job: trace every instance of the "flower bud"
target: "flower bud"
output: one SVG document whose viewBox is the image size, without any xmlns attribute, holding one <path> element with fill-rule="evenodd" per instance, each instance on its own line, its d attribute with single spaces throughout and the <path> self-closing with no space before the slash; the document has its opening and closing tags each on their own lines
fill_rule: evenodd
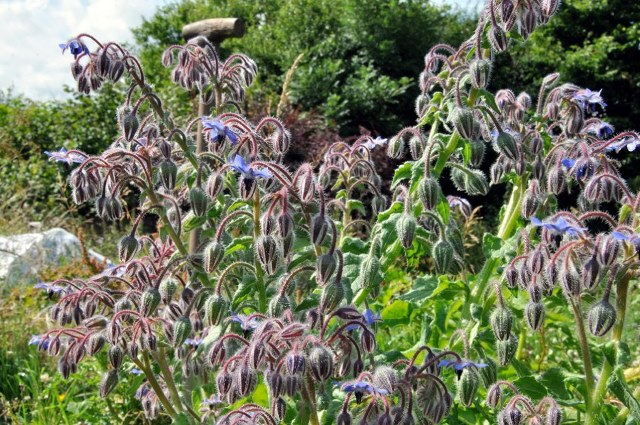
<svg viewBox="0 0 640 425">
<path fill-rule="evenodd" d="M 620 251 L 620 244 L 618 240 L 614 237 L 612 235 L 608 235 L 603 238 L 600 244 L 598 252 L 598 258 L 602 265 L 607 266 L 611 266 L 615 261 Z"/>
<path fill-rule="evenodd" d="M 314 245 L 321 245 L 325 238 L 327 234 L 328 230 L 328 225 L 327 220 L 325 216 L 320 214 L 316 214 L 312 219 L 311 228 L 311 240 Z"/>
<path fill-rule="evenodd" d="M 273 237 L 268 235 L 260 235 L 255 243 L 256 247 L 256 252 L 259 260 L 265 271 L 268 275 L 272 275 L 277 271 L 280 254 L 277 243 Z"/>
<path fill-rule="evenodd" d="M 502 390 L 500 385 L 492 385 L 489 389 L 487 393 L 486 403 L 488 407 L 494 409 L 501 404 L 502 396 Z"/>
<path fill-rule="evenodd" d="M 505 409 L 506 417 L 507 415 L 507 420 L 509 425 L 519 425 L 522 421 L 522 413 L 518 407 L 514 405 L 513 406 L 509 406 Z"/>
<path fill-rule="evenodd" d="M 469 408 L 473 403 L 480 384 L 480 379 L 477 369 L 470 367 L 466 367 L 462 372 L 457 382 L 458 394 L 459 400 L 462 405 Z"/>
<path fill-rule="evenodd" d="M 560 425 L 562 421 L 562 412 L 557 405 L 558 404 L 553 403 L 548 409 L 546 413 L 545 425 Z"/>
<path fill-rule="evenodd" d="M 221 243 L 214 240 L 206 245 L 203 252 L 203 267 L 207 273 L 213 273 L 217 268 L 223 259 L 225 254 L 225 247 Z"/>
<path fill-rule="evenodd" d="M 496 147 L 498 152 L 502 154 L 508 159 L 515 161 L 519 159 L 520 154 L 518 145 L 515 139 L 512 135 L 508 133 L 500 130 L 496 139 Z"/>
<path fill-rule="evenodd" d="M 423 205 L 426 210 L 433 210 L 437 204 L 440 192 L 440 186 L 438 182 L 435 178 L 429 176 L 422 179 L 419 184 L 418 189 L 418 195 Z"/>
<path fill-rule="evenodd" d="M 193 211 L 194 215 L 199 216 L 204 216 L 206 213 L 209 204 L 209 200 L 205 192 L 202 188 L 198 186 L 194 186 L 189 192 L 189 202 Z"/>
<path fill-rule="evenodd" d="M 122 349 L 121 349 L 119 345 L 112 345 L 109 349 L 108 356 L 110 363 L 114 369 L 118 369 L 122 364 L 124 357 L 124 353 Z"/>
<path fill-rule="evenodd" d="M 413 160 L 417 160 L 421 158 L 423 154 L 424 147 L 424 143 L 421 137 L 415 136 L 410 138 L 409 143 L 409 148 L 411 156 Z"/>
<path fill-rule="evenodd" d="M 596 257 L 596 255 L 592 255 L 583 265 L 581 274 L 581 278 L 585 288 L 588 290 L 592 290 L 596 287 L 599 282 L 599 275 L 601 267 Z"/>
<path fill-rule="evenodd" d="M 299 387 L 300 379 L 297 375 L 287 374 L 284 378 L 284 383 L 285 393 L 290 397 L 295 397 Z"/>
<path fill-rule="evenodd" d="M 561 286 L 565 296 L 570 297 L 579 297 L 581 293 L 582 289 L 582 285 L 580 281 L 580 276 L 575 268 L 572 264 L 567 267 L 563 267 L 561 270 L 560 279 Z"/>
<path fill-rule="evenodd" d="M 479 132 L 480 128 L 478 121 L 476 119 L 472 110 L 464 107 L 456 107 L 451 113 L 449 118 L 458 132 L 464 139 L 473 140 Z"/>
<path fill-rule="evenodd" d="M 399 239 L 402 245 L 406 249 L 411 248 L 413 241 L 415 237 L 417 225 L 417 220 L 410 214 L 402 214 L 400 218 L 396 221 L 396 231 Z"/>
<path fill-rule="evenodd" d="M 497 307 L 492 313 L 490 318 L 490 322 L 495 336 L 497 340 L 502 341 L 508 340 L 511 332 L 513 321 L 513 314 L 510 309 L 503 307 Z"/>
<path fill-rule="evenodd" d="M 278 397 L 274 402 L 274 407 L 273 411 L 275 419 L 279 422 L 280 422 L 284 421 L 286 410 L 286 404 L 285 400 L 281 397 Z"/>
<path fill-rule="evenodd" d="M 323 288 L 321 293 L 320 304 L 320 308 L 325 314 L 333 310 L 339 305 L 343 298 L 345 290 L 343 285 L 340 280 L 335 280 Z"/>
<path fill-rule="evenodd" d="M 391 158 L 396 159 L 401 159 L 404 155 L 405 144 L 402 137 L 394 136 L 389 141 L 387 145 L 387 155 Z"/>
<path fill-rule="evenodd" d="M 483 161 L 485 153 L 485 143 L 481 140 L 475 140 L 469 142 L 470 154 L 469 161 L 469 165 L 473 167 L 480 167 Z"/>
<path fill-rule="evenodd" d="M 192 325 L 190 320 L 187 316 L 182 316 L 175 322 L 174 327 L 173 343 L 174 347 L 178 347 L 182 345 L 186 339 L 190 336 L 192 329 Z"/>
<path fill-rule="evenodd" d="M 358 278 L 360 280 L 361 286 L 365 288 L 369 287 L 376 282 L 379 273 L 380 267 L 380 262 L 376 257 L 372 255 L 368 255 L 360 264 L 360 272 Z"/>
<path fill-rule="evenodd" d="M 350 413 L 346 410 L 342 410 L 342 412 L 337 416 L 336 421 L 336 425 L 351 425 L 352 421 Z"/>
<path fill-rule="evenodd" d="M 162 302 L 168 304 L 175 294 L 177 290 L 178 283 L 175 278 L 170 277 L 162 280 L 158 288 L 159 294 L 160 292 Z"/>
<path fill-rule="evenodd" d="M 123 134 L 126 140 L 130 141 L 134 138 L 137 131 L 139 127 L 139 121 L 136 115 L 133 111 L 129 110 L 130 111 L 124 111 L 122 117 L 122 126 Z"/>
<path fill-rule="evenodd" d="M 99 352 L 105 345 L 106 339 L 103 333 L 96 333 L 91 336 L 88 341 L 87 351 L 89 355 L 93 356 Z"/>
<path fill-rule="evenodd" d="M 161 300 L 161 296 L 157 288 L 151 287 L 142 293 L 140 303 L 140 311 L 143 316 L 150 316 L 156 313 L 157 308 L 159 305 Z"/>
<path fill-rule="evenodd" d="M 101 398 L 104 398 L 114 389 L 118 382 L 118 375 L 117 370 L 110 370 L 104 374 L 99 386 L 99 394 Z"/>
<path fill-rule="evenodd" d="M 289 299 L 286 294 L 277 293 L 274 297 L 270 300 L 268 308 L 269 316 L 277 318 L 282 316 L 285 311 L 291 308 L 291 303 Z"/>
<path fill-rule="evenodd" d="M 432 254 L 436 271 L 439 273 L 445 273 L 450 270 L 453 264 L 454 260 L 453 256 L 454 254 L 454 250 L 452 244 L 448 241 L 444 239 L 440 239 L 432 246 Z"/>
<path fill-rule="evenodd" d="M 330 351 L 322 345 L 316 345 L 311 351 L 309 355 L 309 361 L 312 374 L 316 381 L 323 382 L 330 378 L 333 374 L 333 357 Z"/>
<path fill-rule="evenodd" d="M 499 365 L 504 366 L 508 365 L 515 354 L 517 350 L 518 344 L 518 339 L 512 332 L 506 340 L 497 340 L 497 347 L 498 361 Z"/>
<path fill-rule="evenodd" d="M 497 366 L 495 362 L 490 358 L 486 358 L 481 361 L 487 365 L 487 366 L 479 369 L 479 372 L 485 387 L 488 387 L 493 384 L 497 381 Z"/>
<path fill-rule="evenodd" d="M 124 65 L 122 61 L 118 60 L 113 60 L 111 63 L 109 73 L 109 77 L 113 82 L 117 82 L 120 79 L 124 72 Z"/>
<path fill-rule="evenodd" d="M 500 161 L 496 161 L 490 168 L 490 180 L 492 185 L 499 184 L 504 176 L 504 166 Z"/>
<path fill-rule="evenodd" d="M 206 192 L 209 197 L 213 200 L 221 193 L 224 186 L 224 182 L 223 178 L 221 174 L 217 172 L 212 172 L 208 178 L 206 184 Z"/>
<path fill-rule="evenodd" d="M 390 394 L 394 392 L 398 379 L 395 372 L 393 368 L 389 366 L 378 366 L 375 370 L 373 376 L 373 384 L 376 388 L 380 388 L 386 390 Z"/>
<path fill-rule="evenodd" d="M 565 172 L 561 166 L 555 166 L 549 171 L 547 179 L 547 185 L 548 191 L 558 196 L 562 191 L 563 192 L 566 186 L 566 177 Z"/>
<path fill-rule="evenodd" d="M 591 333 L 595 336 L 603 336 L 612 328 L 616 321 L 616 316 L 617 316 L 615 308 L 605 299 L 592 305 L 588 313 L 588 326 Z"/>
<path fill-rule="evenodd" d="M 371 202 L 371 206 L 374 214 L 378 215 L 379 214 L 385 210 L 387 206 L 387 202 L 386 197 L 382 196 L 374 196 L 374 197 Z"/>
<path fill-rule="evenodd" d="M 119 241 L 118 246 L 118 250 L 119 258 L 121 262 L 127 262 L 133 258 L 139 248 L 139 243 L 134 235 L 129 234 L 123 237 Z"/>
<path fill-rule="evenodd" d="M 337 262 L 335 256 L 332 254 L 326 253 L 328 254 L 323 254 L 317 258 L 316 271 L 316 280 L 319 285 L 322 286 L 327 283 L 335 271 L 337 266 Z"/>
<path fill-rule="evenodd" d="M 473 196 L 478 195 L 486 195 L 489 189 L 489 186 L 486 177 L 482 171 L 473 169 L 468 169 L 464 174 L 464 189 L 468 194 Z"/>
<path fill-rule="evenodd" d="M 371 353 L 375 350 L 376 342 L 375 336 L 372 331 L 363 329 L 360 338 L 360 342 L 363 350 L 367 353 Z"/>
<path fill-rule="evenodd" d="M 221 323 L 227 312 L 229 307 L 228 303 L 220 294 L 215 293 L 206 300 L 204 308 L 205 313 L 205 320 L 209 326 L 215 326 Z"/>
<path fill-rule="evenodd" d="M 255 371 L 249 368 L 247 364 L 242 364 L 238 369 L 235 381 L 237 384 L 237 390 L 241 396 L 246 396 L 254 391 L 257 383 L 257 376 Z"/>
<path fill-rule="evenodd" d="M 540 205 L 540 201 L 539 196 L 528 189 L 525 191 L 522 204 L 521 212 L 523 218 L 528 219 L 532 217 L 535 213 Z"/>
<path fill-rule="evenodd" d="M 471 83 L 473 87 L 480 89 L 485 89 L 489 81 L 491 73 L 491 63 L 489 60 L 481 59 L 475 59 L 470 63 L 469 68 L 469 72 L 471 79 Z"/>
<path fill-rule="evenodd" d="M 170 159 L 165 159 L 160 163 L 158 168 L 159 172 L 160 181 L 163 187 L 168 191 L 172 191 L 175 187 L 177 176 L 178 169 L 176 164 Z"/>
<path fill-rule="evenodd" d="M 504 31 L 498 26 L 491 26 L 489 33 L 489 40 L 492 48 L 498 53 L 506 51 L 508 49 L 509 41 Z"/>
<path fill-rule="evenodd" d="M 545 314 L 545 310 L 544 305 L 538 302 L 528 302 L 525 308 L 525 315 L 528 326 L 534 331 L 540 328 L 544 321 Z"/>
<path fill-rule="evenodd" d="M 361 374 L 364 369 L 364 364 L 361 358 L 358 358 L 354 361 L 353 366 L 353 377 L 356 378 Z"/>
</svg>

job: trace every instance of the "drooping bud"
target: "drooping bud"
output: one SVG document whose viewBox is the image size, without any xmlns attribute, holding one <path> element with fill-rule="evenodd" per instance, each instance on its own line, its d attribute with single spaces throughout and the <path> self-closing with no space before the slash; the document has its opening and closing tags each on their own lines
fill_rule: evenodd
<svg viewBox="0 0 640 425">
<path fill-rule="evenodd" d="M 563 192 L 566 186 L 566 174 L 561 166 L 556 166 L 551 168 L 548 174 L 547 181 L 547 187 L 549 191 L 555 195 L 559 195 L 562 191 Z"/>
<path fill-rule="evenodd" d="M 500 405 L 502 398 L 502 390 L 500 385 L 492 385 L 489 389 L 487 393 L 486 402 L 487 406 L 493 409 Z"/>
<path fill-rule="evenodd" d="M 315 379 L 320 382 L 323 382 L 330 378 L 333 374 L 333 357 L 330 351 L 323 346 L 317 344 L 311 351 L 309 357 L 309 361 L 312 373 Z"/>
<path fill-rule="evenodd" d="M 468 169 L 464 174 L 464 182 L 463 186 L 465 191 L 469 194 L 473 196 L 480 195 L 486 195 L 489 189 L 489 185 L 485 175 L 481 170 L 472 169 Z"/>
<path fill-rule="evenodd" d="M 438 182 L 435 178 L 429 176 L 422 179 L 419 184 L 418 189 L 418 195 L 425 209 L 429 210 L 433 210 L 437 204 L 440 192 L 440 186 Z"/>
<path fill-rule="evenodd" d="M 139 248 L 139 243 L 134 235 L 129 234 L 123 237 L 119 241 L 118 246 L 118 250 L 119 258 L 121 262 L 127 262 L 133 258 Z"/>
<path fill-rule="evenodd" d="M 321 245 L 325 238 L 327 234 L 328 230 L 328 225 L 327 220 L 325 216 L 320 214 L 316 214 L 312 219 L 311 228 L 311 240 L 314 245 Z"/>
<path fill-rule="evenodd" d="M 496 147 L 498 152 L 502 154 L 508 159 L 514 161 L 518 160 L 520 155 L 520 151 L 517 143 L 514 137 L 510 134 L 504 131 L 499 131 L 496 140 Z"/>
<path fill-rule="evenodd" d="M 581 274 L 581 278 L 584 285 L 587 290 L 592 290 L 596 287 L 599 282 L 599 278 L 600 270 L 601 266 L 596 257 L 596 255 L 592 255 L 583 265 Z"/>
<path fill-rule="evenodd" d="M 170 159 L 166 159 L 159 163 L 158 169 L 159 173 L 160 181 L 163 187 L 168 191 L 172 191 L 175 187 L 177 176 L 178 169 L 176 164 Z"/>
<path fill-rule="evenodd" d="M 116 386 L 118 382 L 118 375 L 117 370 L 110 370 L 104 374 L 99 386 L 99 394 L 101 398 L 105 398 Z"/>
<path fill-rule="evenodd" d="M 588 313 L 588 324 L 590 332 L 595 336 L 603 336 L 612 328 L 616 321 L 616 316 L 617 316 L 615 308 L 605 299 L 592 305 Z"/>
<path fill-rule="evenodd" d="M 260 235 L 255 243 L 257 256 L 261 264 L 268 275 L 273 275 L 277 270 L 280 257 L 280 252 L 276 241 L 271 235 Z"/>
<path fill-rule="evenodd" d="M 385 210 L 387 206 L 387 200 L 385 196 L 376 196 L 372 199 L 371 204 L 372 210 L 375 215 L 379 214 Z"/>
<path fill-rule="evenodd" d="M 413 215 L 409 214 L 402 214 L 400 218 L 396 221 L 396 230 L 400 241 L 402 245 L 406 250 L 412 247 L 413 241 L 415 237 L 417 225 L 417 221 Z"/>
<path fill-rule="evenodd" d="M 423 154 L 424 147 L 424 143 L 421 137 L 414 136 L 409 139 L 409 148 L 411 156 L 413 160 L 417 160 L 421 158 Z"/>
<path fill-rule="evenodd" d="M 93 356 L 99 352 L 104 346 L 106 342 L 106 339 L 103 333 L 95 333 L 89 338 L 87 346 L 87 351 L 89 355 Z"/>
<path fill-rule="evenodd" d="M 286 404 L 285 400 L 281 397 L 279 397 L 275 400 L 274 405 L 274 416 L 278 422 L 282 422 L 284 420 L 286 411 Z"/>
<path fill-rule="evenodd" d="M 603 266 L 611 266 L 615 261 L 620 251 L 620 243 L 616 238 L 611 235 L 606 235 L 601 241 L 598 252 L 598 258 Z"/>
<path fill-rule="evenodd" d="M 209 197 L 213 200 L 221 193 L 224 186 L 224 182 L 223 178 L 221 174 L 217 172 L 212 172 L 207 180 L 206 187 L 206 192 Z"/>
<path fill-rule="evenodd" d="M 322 289 L 320 301 L 320 308 L 323 312 L 327 313 L 335 309 L 339 305 L 343 298 L 345 290 L 343 285 L 340 280 L 335 280 L 328 284 Z"/>
<path fill-rule="evenodd" d="M 221 243 L 214 240 L 206 245 L 203 252 L 203 267 L 207 273 L 211 273 L 215 271 L 223 259 L 225 254 L 225 247 Z"/>
<path fill-rule="evenodd" d="M 476 119 L 472 110 L 468 108 L 458 107 L 453 109 L 449 117 L 459 134 L 465 139 L 472 140 L 478 135 L 480 127 L 478 122 Z"/>
<path fill-rule="evenodd" d="M 517 350 L 518 344 L 518 339 L 512 332 L 506 340 L 497 340 L 496 347 L 497 345 L 498 363 L 502 366 L 508 365 L 515 354 Z"/>
<path fill-rule="evenodd" d="M 561 269 L 560 280 L 561 286 L 565 296 L 570 297 L 579 297 L 582 291 L 582 285 L 580 281 L 580 276 L 577 271 L 574 265 L 571 264 Z"/>
<path fill-rule="evenodd" d="M 109 347 L 108 358 L 110 363 L 114 369 L 118 369 L 122 364 L 124 357 L 124 353 L 122 349 L 121 349 L 119 345 L 111 345 L 110 349 Z"/>
<path fill-rule="evenodd" d="M 491 73 L 491 63 L 489 60 L 481 59 L 475 59 L 470 63 L 469 68 L 469 72 L 471 79 L 471 83 L 473 87 L 480 89 L 485 89 L 489 81 Z"/>
<path fill-rule="evenodd" d="M 479 369 L 479 372 L 485 387 L 488 387 L 493 384 L 497 381 L 497 366 L 495 362 L 490 358 L 486 358 L 482 360 L 482 363 L 486 364 L 487 366 Z"/>
<path fill-rule="evenodd" d="M 540 328 L 544 321 L 545 314 L 545 310 L 544 305 L 538 302 L 528 302 L 525 308 L 525 315 L 528 326 L 534 331 Z"/>
<path fill-rule="evenodd" d="M 445 273 L 450 270 L 453 264 L 454 260 L 454 250 L 452 244 L 447 240 L 443 239 L 439 239 L 432 247 L 432 254 L 436 271 L 439 273 Z"/>
<path fill-rule="evenodd" d="M 477 370 L 472 367 L 466 367 L 462 372 L 457 382 L 458 394 L 459 400 L 462 405 L 469 408 L 473 403 L 480 384 L 480 378 Z"/>
<path fill-rule="evenodd" d="M 343 411 L 340 413 L 336 419 L 336 425 L 351 425 L 352 423 L 351 415 L 350 415 L 349 411 L 345 410 L 341 410 Z"/>
<path fill-rule="evenodd" d="M 335 271 L 337 266 L 337 262 L 334 255 L 328 253 L 322 255 L 318 257 L 316 267 L 316 280 L 319 285 L 322 286 L 327 283 Z"/>
<path fill-rule="evenodd" d="M 155 314 L 156 310 L 159 305 L 161 300 L 161 295 L 157 288 L 151 287 L 142 293 L 140 303 L 140 311 L 143 316 L 150 316 Z"/>
<path fill-rule="evenodd" d="M 510 309 L 503 307 L 497 307 L 492 313 L 490 318 L 490 322 L 495 336 L 497 340 L 501 341 L 505 341 L 509 339 L 511 332 L 513 321 L 513 314 Z"/>
<path fill-rule="evenodd" d="M 222 320 L 225 316 L 228 310 L 229 306 L 228 302 L 220 295 L 215 293 L 206 300 L 204 308 L 205 312 L 205 320 L 209 326 L 215 326 L 221 323 Z"/>
<path fill-rule="evenodd" d="M 480 167 L 483 161 L 485 153 L 485 143 L 481 140 L 475 140 L 469 142 L 470 155 L 469 158 L 469 165 L 473 167 Z"/>
<path fill-rule="evenodd" d="M 358 278 L 361 284 L 364 288 L 370 287 L 377 279 L 380 268 L 380 262 L 376 256 L 372 255 L 368 255 L 360 264 L 360 272 Z"/>
<path fill-rule="evenodd" d="M 139 121 L 135 113 L 131 110 L 123 111 L 122 120 L 122 128 L 124 137 L 127 141 L 131 141 L 135 136 L 136 132 L 138 131 L 139 125 Z"/>
<path fill-rule="evenodd" d="M 521 424 L 523 415 L 519 408 L 517 406 L 513 405 L 514 406 L 508 406 L 505 410 L 505 411 L 509 425 L 519 425 Z"/>
<path fill-rule="evenodd" d="M 363 329 L 360 336 L 360 342 L 363 350 L 367 353 L 371 353 L 375 350 L 376 342 L 374 333 L 367 329 Z"/>
<path fill-rule="evenodd" d="M 181 346 L 191 333 L 192 329 L 192 325 L 190 320 L 187 316 L 182 316 L 175 321 L 174 325 L 173 346 L 177 347 Z"/>
<path fill-rule="evenodd" d="M 376 388 L 381 388 L 385 390 L 390 394 L 394 392 L 397 384 L 398 379 L 396 374 L 393 368 L 389 366 L 378 366 L 375 370 L 373 376 L 373 383 Z"/>
<path fill-rule="evenodd" d="M 194 186 L 189 192 L 189 202 L 191 206 L 193 213 L 197 216 L 204 216 L 206 213 L 209 204 L 209 200 L 205 192 L 202 188 L 198 186 Z"/>
<path fill-rule="evenodd" d="M 387 155 L 391 158 L 396 159 L 401 159 L 404 155 L 405 143 L 402 137 L 394 136 L 389 141 L 387 145 Z"/>
<path fill-rule="evenodd" d="M 562 421 L 562 412 L 559 408 L 556 403 L 553 403 L 548 409 L 546 413 L 545 421 L 545 425 L 560 425 Z"/>
<path fill-rule="evenodd" d="M 291 309 L 291 302 L 286 294 L 277 293 L 270 301 L 268 307 L 269 316 L 279 318 L 277 317 L 281 317 L 286 310 Z"/>
<path fill-rule="evenodd" d="M 161 296 L 161 300 L 167 305 L 173 297 L 177 290 L 178 284 L 176 279 L 170 277 L 162 280 L 158 288 L 159 292 Z"/>
</svg>

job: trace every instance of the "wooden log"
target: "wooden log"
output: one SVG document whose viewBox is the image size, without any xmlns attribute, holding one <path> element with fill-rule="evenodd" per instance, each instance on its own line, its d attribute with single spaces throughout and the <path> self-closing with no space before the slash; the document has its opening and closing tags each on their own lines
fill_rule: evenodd
<svg viewBox="0 0 640 425">
<path fill-rule="evenodd" d="M 219 43 L 228 38 L 237 37 L 242 37 L 245 32 L 245 28 L 244 21 L 239 18 L 214 18 L 195 22 L 185 25 L 182 30 L 182 35 L 186 41 L 198 36 L 203 36 L 213 43 Z"/>
</svg>

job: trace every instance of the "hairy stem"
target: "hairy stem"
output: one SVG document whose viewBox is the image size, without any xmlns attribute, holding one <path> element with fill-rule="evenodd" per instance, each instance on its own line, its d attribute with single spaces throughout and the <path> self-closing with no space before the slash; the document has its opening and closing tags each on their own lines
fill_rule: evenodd
<svg viewBox="0 0 640 425">
<path fill-rule="evenodd" d="M 583 360 L 583 364 L 585 376 L 586 393 L 585 402 L 588 413 L 590 410 L 591 402 L 591 398 L 594 388 L 594 378 L 593 371 L 588 343 L 581 306 L 579 300 L 570 300 L 576 322 L 581 353 Z"/>
<path fill-rule="evenodd" d="M 266 290 L 264 282 L 264 273 L 256 251 L 254 254 L 254 263 L 256 275 L 256 285 L 258 293 L 258 304 L 259 312 L 265 313 L 267 309 Z M 256 188 L 253 201 L 254 235 L 254 242 L 258 240 L 261 232 L 260 221 L 260 193 L 258 188 Z"/>
<path fill-rule="evenodd" d="M 178 416 L 176 412 L 169 401 L 166 397 L 151 368 L 149 361 L 148 356 L 144 350 L 143 353 L 144 363 L 139 361 L 138 359 L 131 359 L 137 367 L 143 371 L 160 402 L 167 412 L 172 419 Z"/>
</svg>

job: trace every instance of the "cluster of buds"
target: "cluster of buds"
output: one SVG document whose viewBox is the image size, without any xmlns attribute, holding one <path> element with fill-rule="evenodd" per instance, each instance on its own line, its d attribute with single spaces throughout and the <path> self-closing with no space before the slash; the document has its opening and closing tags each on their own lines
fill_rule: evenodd
<svg viewBox="0 0 640 425">
<path fill-rule="evenodd" d="M 543 397 L 536 406 L 527 397 L 523 396 L 515 386 L 507 381 L 498 381 L 488 389 L 486 401 L 487 406 L 493 409 L 501 409 L 497 417 L 497 421 L 498 425 L 522 425 L 526 424 L 533 425 L 559 425 L 562 421 L 562 413 L 557 402 L 552 397 Z M 505 400 L 504 388 L 509 389 L 512 393 L 511 399 Z"/>
</svg>

